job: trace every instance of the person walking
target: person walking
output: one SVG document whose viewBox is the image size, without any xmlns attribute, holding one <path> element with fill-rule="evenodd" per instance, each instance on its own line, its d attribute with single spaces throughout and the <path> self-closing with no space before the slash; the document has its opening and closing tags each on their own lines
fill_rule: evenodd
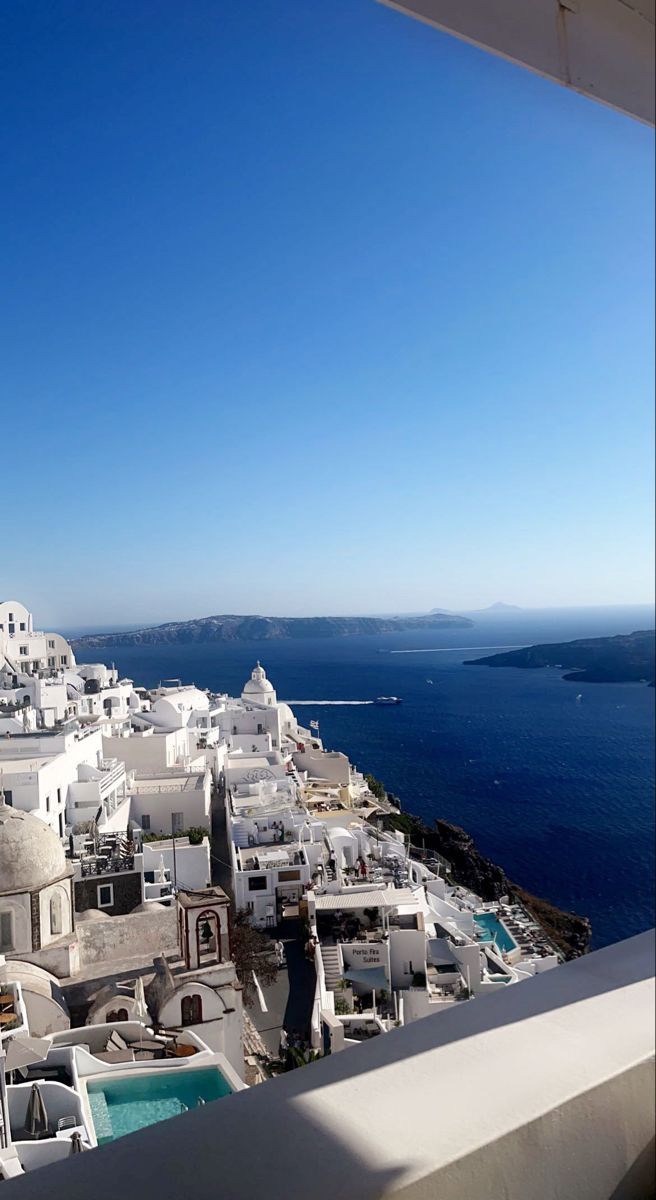
<svg viewBox="0 0 656 1200">
<path fill-rule="evenodd" d="M 277 963 L 279 967 L 285 965 L 285 949 L 284 944 L 279 938 L 275 943 L 275 950 L 277 959 Z"/>
</svg>

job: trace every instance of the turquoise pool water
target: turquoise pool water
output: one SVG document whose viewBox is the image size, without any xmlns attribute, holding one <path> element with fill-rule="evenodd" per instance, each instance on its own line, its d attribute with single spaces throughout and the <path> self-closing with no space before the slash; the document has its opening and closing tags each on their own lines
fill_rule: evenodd
<svg viewBox="0 0 656 1200">
<path fill-rule="evenodd" d="M 486 913 L 474 915 L 474 921 L 479 930 L 479 940 L 486 942 L 495 942 L 498 948 L 502 953 L 514 950 L 517 944 L 502 924 L 493 913 Z"/>
<path fill-rule="evenodd" d="M 98 1144 L 103 1145 L 134 1131 L 178 1115 L 182 1112 L 198 1106 L 200 1102 L 211 1102 L 230 1094 L 232 1089 L 216 1067 L 194 1069 L 183 1069 L 115 1079 L 106 1078 L 87 1082 L 87 1091 Z"/>
</svg>

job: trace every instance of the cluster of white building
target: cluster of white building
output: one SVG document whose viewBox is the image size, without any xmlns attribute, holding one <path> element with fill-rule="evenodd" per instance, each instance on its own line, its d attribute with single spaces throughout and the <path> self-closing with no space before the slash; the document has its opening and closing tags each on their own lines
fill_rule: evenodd
<svg viewBox="0 0 656 1200">
<path fill-rule="evenodd" d="M 229 898 L 212 881 L 210 833 L 226 834 L 235 908 L 247 911 L 254 926 L 273 931 L 296 921 L 317 974 L 309 1040 L 321 1052 L 334 1052 L 477 997 L 502 990 L 558 964 L 558 956 L 528 912 L 506 903 L 491 905 L 450 881 L 447 863 L 407 846 L 401 834 L 382 829 L 385 808 L 344 754 L 324 750 L 317 730 L 301 726 L 257 663 L 240 696 L 216 695 L 174 681 L 146 690 L 103 664 L 77 664 L 70 645 L 60 635 L 34 632 L 32 615 L 18 601 L 0 604 L 0 1035 L 6 1057 L 0 1104 L 0 1174 L 15 1174 L 102 1142 L 127 1131 L 112 1128 L 112 1089 L 154 1088 L 201 1066 L 219 1073 L 219 1095 L 242 1088 L 246 1072 L 242 996 L 232 956 Z M 184 1079 L 174 1101 L 188 1107 Z"/>
</svg>

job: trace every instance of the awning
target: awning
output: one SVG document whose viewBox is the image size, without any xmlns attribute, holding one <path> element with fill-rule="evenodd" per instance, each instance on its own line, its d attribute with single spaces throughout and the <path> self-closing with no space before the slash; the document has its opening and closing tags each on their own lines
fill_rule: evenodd
<svg viewBox="0 0 656 1200">
<path fill-rule="evenodd" d="M 387 990 L 389 986 L 386 973 L 385 968 L 381 966 L 374 966 L 367 968 L 348 969 L 344 971 L 344 978 L 350 982 L 356 983 L 375 991 Z"/>
<path fill-rule="evenodd" d="M 415 893 L 408 888 L 383 888 L 362 890 L 350 889 L 337 893 L 328 893 L 316 895 L 315 901 L 317 911 L 350 911 L 368 908 L 395 908 L 401 905 L 409 905 L 416 908 L 418 903 Z"/>
</svg>

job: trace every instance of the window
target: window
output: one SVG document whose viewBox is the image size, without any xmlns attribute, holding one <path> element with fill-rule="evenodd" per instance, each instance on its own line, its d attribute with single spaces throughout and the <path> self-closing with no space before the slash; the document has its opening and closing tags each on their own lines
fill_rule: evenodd
<svg viewBox="0 0 656 1200">
<path fill-rule="evenodd" d="M 173 834 L 178 834 L 184 829 L 184 813 L 180 812 L 173 812 L 171 817 L 172 823 L 172 830 Z"/>
<path fill-rule="evenodd" d="M 105 1023 L 111 1023 L 115 1022 L 128 1021 L 129 1019 L 128 1013 L 126 1008 L 118 1008 L 120 1009 L 107 1011 L 105 1018 Z"/>
<path fill-rule="evenodd" d="M 48 640 L 48 649 L 50 649 L 54 650 L 55 648 L 55 644 L 54 640 Z"/>
<path fill-rule="evenodd" d="M 144 871 L 144 882 L 152 884 L 155 882 L 155 871 Z"/>
<path fill-rule="evenodd" d="M 27 646 L 20 646 L 19 649 L 19 653 L 24 656 L 29 654 L 29 647 Z"/>
<path fill-rule="evenodd" d="M 5 804 L 8 806 L 13 806 L 13 794 L 12 790 L 5 789 L 4 794 Z"/>
<path fill-rule="evenodd" d="M 57 803 L 58 807 L 61 807 L 61 790 L 58 786 L 57 791 Z"/>
<path fill-rule="evenodd" d="M 50 904 L 50 931 L 52 935 L 58 935 L 63 932 L 62 915 L 62 901 L 61 894 L 58 892 L 51 897 Z"/>
<path fill-rule="evenodd" d="M 13 917 L 12 912 L 8 911 L 0 912 L 0 951 L 14 950 Z"/>
<path fill-rule="evenodd" d="M 50 811 L 50 795 L 46 796 L 46 812 L 49 813 Z"/>
<path fill-rule="evenodd" d="M 56 668 L 56 658 L 54 657 L 49 657 L 48 660 L 48 666 L 52 668 Z"/>
<path fill-rule="evenodd" d="M 301 876 L 299 870 L 283 870 L 278 873 L 278 882 L 286 882 L 299 881 Z"/>
<path fill-rule="evenodd" d="M 26 624 L 22 621 L 19 625 L 19 630 L 22 632 L 26 631 Z"/>
<path fill-rule="evenodd" d="M 14 614 L 10 612 L 8 615 L 10 621 L 13 621 L 14 619 Z"/>
<path fill-rule="evenodd" d="M 181 1008 L 182 1025 L 186 1026 L 194 1024 L 201 1023 L 203 1019 L 202 1012 L 202 1001 L 201 996 L 197 994 L 182 997 Z"/>
<path fill-rule="evenodd" d="M 8 632 L 12 635 L 15 631 L 15 626 L 11 621 L 8 626 Z"/>
<path fill-rule="evenodd" d="M 105 884 L 97 886 L 97 902 L 99 908 L 105 908 L 112 907 L 114 902 L 113 888 L 113 884 Z"/>
<path fill-rule="evenodd" d="M 248 883 L 249 891 L 267 891 L 267 877 L 264 875 L 249 877 Z"/>
<path fill-rule="evenodd" d="M 14 928 L 13 913 L 9 911 L 0 912 L 0 951 L 14 950 Z"/>
<path fill-rule="evenodd" d="M 68 656 L 66 655 L 61 655 L 60 658 L 61 664 L 62 666 L 66 666 L 68 662 Z"/>
<path fill-rule="evenodd" d="M 142 830 L 147 831 L 151 831 L 151 819 L 149 814 L 143 814 L 141 820 L 141 824 Z"/>
</svg>

